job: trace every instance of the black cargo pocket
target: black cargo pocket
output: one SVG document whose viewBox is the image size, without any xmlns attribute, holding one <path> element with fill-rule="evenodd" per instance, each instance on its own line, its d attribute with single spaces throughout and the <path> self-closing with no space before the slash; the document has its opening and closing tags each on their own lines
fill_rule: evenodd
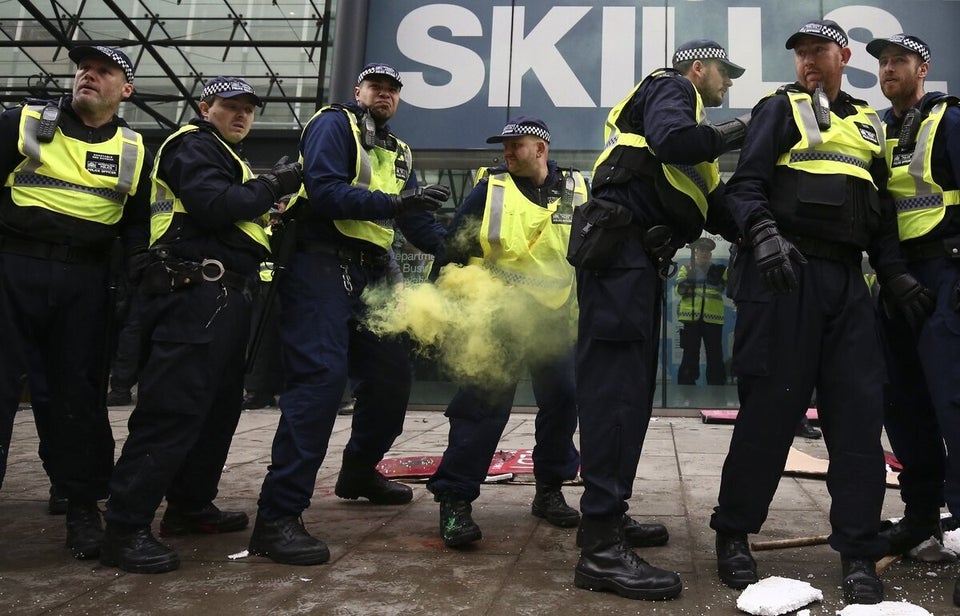
<svg viewBox="0 0 960 616">
<path fill-rule="evenodd" d="M 844 216 L 845 208 L 841 207 L 847 200 L 847 176 L 836 174 L 821 175 L 817 174 L 801 173 L 798 178 L 797 185 L 797 213 L 799 217 L 810 219 L 828 221 L 841 221 Z"/>
<path fill-rule="evenodd" d="M 607 341 L 630 341 L 647 339 L 658 325 L 654 320 L 657 313 L 659 281 L 656 271 L 649 267 L 642 266 L 631 268 L 614 268 L 601 272 L 585 272 L 578 276 L 580 334 Z"/>
<path fill-rule="evenodd" d="M 186 344 L 206 344 L 212 341 L 214 329 L 207 326 L 218 310 L 221 301 L 219 284 L 206 283 L 193 286 L 154 298 L 149 309 L 157 311 L 156 324 L 150 337 L 153 341 Z"/>
<path fill-rule="evenodd" d="M 737 309 L 732 367 L 735 376 L 767 376 L 769 372 L 769 360 L 773 351 L 774 308 L 770 302 L 741 301 L 737 303 Z"/>
<path fill-rule="evenodd" d="M 595 270 L 606 269 L 612 266 L 632 229 L 630 225 L 632 214 L 624 207 L 611 201 L 594 198 L 574 210 L 568 248 L 566 257 L 569 263 L 576 267 Z"/>
</svg>

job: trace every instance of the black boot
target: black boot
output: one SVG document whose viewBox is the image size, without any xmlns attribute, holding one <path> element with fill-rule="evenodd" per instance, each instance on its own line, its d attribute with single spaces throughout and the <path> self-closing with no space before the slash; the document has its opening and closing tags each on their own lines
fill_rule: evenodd
<svg viewBox="0 0 960 616">
<path fill-rule="evenodd" d="M 625 598 L 651 600 L 663 600 L 675 598 L 681 593 L 682 583 L 678 574 L 654 567 L 638 556 L 622 543 L 622 516 L 612 516 L 604 518 L 596 518 L 584 516 L 581 520 L 581 534 L 582 548 L 575 572 L 574 582 L 577 587 L 595 591 L 610 591 Z"/>
<path fill-rule="evenodd" d="M 48 510 L 49 515 L 62 515 L 66 514 L 68 501 L 67 497 L 63 495 L 57 486 L 52 481 L 49 489 Z"/>
<path fill-rule="evenodd" d="M 355 456 L 344 451 L 342 465 L 335 488 L 335 493 L 339 498 L 350 499 L 367 498 L 371 503 L 385 505 L 397 505 L 409 503 L 412 499 L 412 488 L 401 483 L 387 480 L 376 468 L 376 463 L 372 464 L 358 460 Z"/>
<path fill-rule="evenodd" d="M 655 547 L 665 545 L 669 539 L 669 532 L 663 524 L 657 523 L 640 523 L 624 513 L 622 520 L 621 530 L 623 543 L 629 548 Z M 582 548 L 582 536 L 583 527 L 578 528 L 575 545 Z"/>
<path fill-rule="evenodd" d="M 888 554 L 895 555 L 905 554 L 918 545 L 933 536 L 942 541 L 942 531 L 940 525 L 939 511 L 924 515 L 906 515 L 896 523 L 885 521 L 881 524 L 880 536 L 886 539 L 889 543 Z"/>
<path fill-rule="evenodd" d="M 729 587 L 740 590 L 745 588 L 750 584 L 758 582 L 756 563 L 750 552 L 746 534 L 729 535 L 717 531 L 716 540 L 717 568 L 720 580 Z"/>
<path fill-rule="evenodd" d="M 278 563 L 296 565 L 314 565 L 326 563 L 330 557 L 329 549 L 323 542 L 309 534 L 304 527 L 301 516 L 287 516 L 268 521 L 258 514 L 249 543 L 248 550 L 253 555 L 265 556 Z"/>
<path fill-rule="evenodd" d="M 454 549 L 482 539 L 482 531 L 472 518 L 472 505 L 466 500 L 451 494 L 438 494 L 435 498 L 440 504 L 440 534 L 446 546 Z"/>
<path fill-rule="evenodd" d="M 245 512 L 221 511 L 214 503 L 210 503 L 197 511 L 184 511 L 173 505 L 168 505 L 160 524 L 160 536 L 171 536 L 191 534 L 213 534 L 239 531 L 244 529 L 248 526 L 249 520 Z"/>
<path fill-rule="evenodd" d="M 806 416 L 803 416 L 798 424 L 795 432 L 796 436 L 811 439 L 820 439 L 822 435 L 821 431 L 812 426 L 809 420 Z"/>
<path fill-rule="evenodd" d="M 78 503 L 68 502 L 66 513 L 66 546 L 77 560 L 95 559 L 99 556 L 103 533 L 101 513 L 96 503 Z"/>
<path fill-rule="evenodd" d="M 108 393 L 106 399 L 106 406 L 126 406 L 132 404 L 132 394 L 130 389 L 122 389 L 112 388 Z"/>
<path fill-rule="evenodd" d="M 848 604 L 877 604 L 884 600 L 884 587 L 876 572 L 876 566 L 874 560 L 863 558 L 853 558 L 851 559 L 842 559 L 842 585 L 844 601 Z"/>
<path fill-rule="evenodd" d="M 535 496 L 531 506 L 531 513 L 536 517 L 542 518 L 551 524 L 560 527 L 568 528 L 578 525 L 580 518 L 579 512 L 566 504 L 560 486 L 547 486 L 543 484 L 537 483 Z"/>
<path fill-rule="evenodd" d="M 959 576 L 955 582 L 953 593 L 953 602 L 955 606 L 960 607 L 960 578 Z"/>
<path fill-rule="evenodd" d="M 135 529 L 124 529 L 108 524 L 104 537 L 100 553 L 100 563 L 106 566 L 116 567 L 132 573 L 152 574 L 172 571 L 179 568 L 180 562 L 178 555 L 155 538 L 148 527 Z"/>
<path fill-rule="evenodd" d="M 669 539 L 669 533 L 667 529 L 663 524 L 657 523 L 640 523 L 633 519 L 624 513 L 622 525 L 622 530 L 623 542 L 630 548 L 655 547 L 665 545 Z"/>
</svg>

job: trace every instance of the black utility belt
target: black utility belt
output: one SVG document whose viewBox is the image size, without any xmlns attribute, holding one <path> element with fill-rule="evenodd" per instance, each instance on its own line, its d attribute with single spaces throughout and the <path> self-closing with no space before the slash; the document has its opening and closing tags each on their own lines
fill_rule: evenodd
<svg viewBox="0 0 960 616">
<path fill-rule="evenodd" d="M 336 256 L 342 261 L 374 269 L 384 269 L 389 263 L 389 254 L 384 250 L 376 251 L 363 249 L 319 240 L 297 239 L 297 249 L 303 252 L 328 254 Z"/>
<path fill-rule="evenodd" d="M 0 253 L 4 253 L 46 260 L 68 263 L 105 264 L 108 260 L 108 255 L 105 251 L 86 247 L 80 247 L 63 244 L 58 244 L 29 239 L 6 236 L 0 236 Z"/>
<path fill-rule="evenodd" d="M 144 293 L 159 295 L 206 282 L 213 282 L 241 291 L 252 291 L 256 283 L 253 275 L 247 276 L 227 270 L 221 261 L 214 259 L 204 259 L 200 262 L 174 259 L 165 259 L 152 262 L 145 270 L 140 288 Z"/>
<path fill-rule="evenodd" d="M 860 266 L 863 255 L 862 250 L 852 246 L 831 242 L 809 237 L 784 234 L 785 239 L 789 241 L 805 256 L 835 261 Z"/>
<path fill-rule="evenodd" d="M 960 259 L 960 236 L 906 245 L 901 245 L 901 252 L 904 258 L 910 261 L 935 259 L 940 258 Z"/>
</svg>

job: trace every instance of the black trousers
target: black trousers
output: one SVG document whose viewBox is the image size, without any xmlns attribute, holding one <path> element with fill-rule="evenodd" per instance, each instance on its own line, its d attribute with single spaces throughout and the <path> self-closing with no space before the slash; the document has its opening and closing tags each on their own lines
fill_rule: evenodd
<svg viewBox="0 0 960 616">
<path fill-rule="evenodd" d="M 581 499 L 581 512 L 586 516 L 598 517 L 619 516 L 626 511 L 651 414 L 656 378 L 663 282 L 638 242 L 630 240 L 624 247 L 616 267 L 602 271 L 577 269 L 577 288 L 580 311 L 576 360 L 576 395 L 580 425 L 581 471 L 585 489 Z"/>
<path fill-rule="evenodd" d="M 471 502 L 476 499 L 509 418 L 517 385 L 516 381 L 494 388 L 460 387 L 445 412 L 450 424 L 448 444 L 438 468 L 426 485 L 433 494 L 452 493 Z M 538 408 L 535 424 L 535 446 L 532 453 L 535 481 L 548 486 L 558 487 L 565 481 L 576 477 L 580 459 L 573 440 L 577 424 L 574 392 L 573 357 L 571 352 L 561 357 L 529 361 L 529 367 L 534 395 Z"/>
<path fill-rule="evenodd" d="M 282 355 L 278 320 L 279 308 L 278 296 L 264 323 L 259 349 L 245 378 L 244 388 L 249 393 L 261 396 L 273 396 L 282 392 L 283 382 Z M 265 302 L 272 283 L 261 281 L 253 299 L 250 344 L 253 344 L 254 331 L 267 307 Z"/>
<path fill-rule="evenodd" d="M 77 502 L 91 502 L 106 497 L 108 480 L 113 467 L 114 443 L 103 396 L 106 385 L 107 342 L 106 320 L 113 310 L 108 305 L 106 265 L 91 263 L 71 263 L 0 253 L 0 414 L 0 466 L 5 467 L 13 421 L 23 386 L 22 375 L 30 374 L 31 388 L 38 396 L 34 408 L 45 466 L 52 482 L 56 483 L 66 497 Z"/>
<path fill-rule="evenodd" d="M 706 376 L 708 385 L 723 385 L 727 382 L 722 347 L 722 339 L 723 325 L 698 320 L 696 321 L 684 321 L 680 334 L 680 343 L 683 353 L 678 372 L 677 383 L 681 385 L 693 385 L 699 377 L 700 351 L 702 341 L 706 355 Z"/>
<path fill-rule="evenodd" d="M 735 266 L 744 268 L 736 298 L 738 314 L 733 358 L 741 406 L 723 469 L 717 506 L 711 520 L 711 528 L 726 533 L 757 533 L 761 528 L 780 480 L 797 425 L 816 386 L 820 422 L 830 461 L 826 485 L 832 497 L 830 545 L 845 558 L 862 557 L 876 559 L 884 555 L 888 546 L 877 536 L 885 487 L 885 468 L 881 444 L 883 363 L 874 309 L 859 266 L 809 257 L 807 265 L 794 264 L 800 287 L 788 293 L 773 294 L 762 287 L 751 255 L 745 254 Z"/>
<path fill-rule="evenodd" d="M 111 367 L 110 385 L 112 390 L 128 391 L 137 383 L 139 370 L 141 330 L 140 319 L 142 296 L 134 289 L 130 289 L 127 304 L 128 308 L 117 336 L 117 343 Z"/>
<path fill-rule="evenodd" d="M 217 283 L 202 283 L 162 295 L 143 296 L 141 317 L 144 364 L 140 376 L 138 401 L 129 419 L 129 433 L 110 483 L 110 496 L 105 517 L 108 522 L 122 527 L 137 528 L 149 526 L 163 498 L 180 509 L 196 510 L 213 501 L 241 411 L 244 353 L 250 321 L 250 293 L 223 287 Z"/>
<path fill-rule="evenodd" d="M 904 467 L 899 477 L 900 491 L 906 514 L 923 516 L 938 512 L 945 501 L 953 515 L 960 516 L 960 464 L 946 455 L 949 450 L 955 459 L 960 448 L 960 315 L 954 302 L 960 289 L 960 267 L 955 260 L 940 258 L 909 263 L 911 273 L 925 286 L 936 293 L 937 303 L 934 312 L 918 333 L 914 333 L 900 320 L 883 319 L 889 377 L 885 413 L 885 426 L 893 451 Z"/>
</svg>

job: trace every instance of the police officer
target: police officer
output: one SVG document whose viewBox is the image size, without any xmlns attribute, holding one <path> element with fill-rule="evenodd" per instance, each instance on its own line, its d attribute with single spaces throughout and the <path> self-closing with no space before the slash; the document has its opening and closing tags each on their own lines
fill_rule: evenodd
<svg viewBox="0 0 960 616">
<path fill-rule="evenodd" d="M 797 80 L 757 103 L 735 173 L 727 186 L 727 202 L 744 238 L 731 269 L 730 293 L 738 309 L 733 363 L 738 379 L 740 409 L 722 474 L 717 508 L 712 517 L 720 580 L 736 589 L 757 581 L 756 564 L 749 551 L 746 534 L 759 532 L 780 478 L 798 421 L 816 388 L 819 414 L 830 458 L 827 482 L 832 496 L 830 545 L 841 554 L 843 595 L 846 603 L 877 603 L 883 599 L 883 586 L 875 571 L 875 560 L 885 553 L 885 542 L 877 535 L 884 490 L 884 465 L 881 444 L 883 363 L 875 328 L 875 314 L 860 270 L 863 249 L 896 301 L 908 307 L 922 287 L 909 275 L 899 254 L 894 213 L 887 195 L 882 126 L 874 110 L 840 90 L 842 74 L 851 54 L 846 33 L 832 20 L 813 20 L 787 39 L 785 48 L 794 50 Z"/>
<path fill-rule="evenodd" d="M 661 304 L 668 264 L 677 249 L 699 237 L 710 212 L 709 226 L 719 228 L 713 217 L 721 186 L 716 158 L 741 140 L 746 123 L 740 119 L 714 126 L 706 121 L 704 106 L 719 106 L 727 89 L 745 70 L 728 60 L 725 49 L 712 40 L 694 40 L 680 45 L 673 57 L 673 69 L 661 69 L 648 76 L 608 114 L 605 149 L 594 168 L 594 199 L 582 208 L 588 224 L 587 207 L 602 206 L 618 220 L 621 209 L 627 211 L 628 233 L 607 267 L 576 265 L 577 290 L 580 310 L 576 363 L 576 391 L 579 416 L 584 493 L 581 499 L 581 552 L 573 580 L 579 588 L 610 591 L 633 599 L 665 599 L 677 596 L 683 587 L 678 574 L 649 565 L 628 547 L 635 544 L 623 527 L 633 522 L 625 513 L 651 412 L 657 366 Z M 662 524 L 645 524 L 645 536 L 665 543 L 669 533 Z M 575 224 L 570 235 L 589 238 L 597 227 Z"/>
<path fill-rule="evenodd" d="M 78 64 L 72 94 L 54 101 L 33 101 L 0 115 L 0 173 L 6 179 L 0 194 L 0 341 L 0 400 L 4 400 L 0 447 L 5 458 L 13 418 L 5 401 L 19 399 L 26 358 L 37 358 L 43 368 L 42 380 L 49 392 L 49 465 L 51 478 L 68 499 L 66 545 L 77 559 L 97 558 L 102 530 L 97 500 L 106 497 L 114 444 L 102 395 L 105 390 L 107 357 L 106 320 L 113 310 L 108 291 L 108 263 L 114 239 L 120 233 L 128 255 L 146 247 L 150 166 L 142 137 L 116 116 L 120 103 L 133 95 L 134 66 L 124 51 L 104 46 L 82 46 L 71 49 L 68 56 Z"/>
<path fill-rule="evenodd" d="M 536 491 L 530 512 L 559 527 L 577 526 L 580 513 L 567 505 L 561 491 L 562 482 L 576 477 L 580 460 L 573 439 L 577 424 L 574 394 L 572 325 L 575 305 L 573 269 L 565 258 L 573 210 L 587 200 L 586 182 L 578 170 L 560 168 L 549 156 L 550 131 L 541 119 L 524 115 L 509 121 L 498 135 L 488 138 L 487 143 L 503 143 L 504 165 L 482 170 L 485 176 L 466 197 L 447 231 L 452 240 L 446 258 L 481 265 L 494 276 L 511 284 L 517 305 L 535 310 L 542 329 L 560 338 L 559 349 L 543 348 L 551 344 L 540 338 L 540 346 L 526 349 L 523 341 L 505 342 L 511 374 L 518 374 L 523 361 L 529 367 L 534 394 L 538 407 L 533 455 Z M 481 538 L 481 530 L 471 517 L 472 508 L 510 414 L 518 380 L 507 382 L 486 382 L 461 386 L 445 411 L 450 423 L 449 440 L 439 466 L 426 485 L 440 504 L 440 534 L 447 547 L 460 547 Z M 463 234 L 470 248 L 454 255 Z"/>
<path fill-rule="evenodd" d="M 443 250 L 443 230 L 433 214 L 449 197 L 449 188 L 441 185 L 418 186 L 409 147 L 392 133 L 387 123 L 397 110 L 402 85 L 399 72 L 386 64 L 376 63 L 363 67 L 354 90 L 355 102 L 328 106 L 317 112 L 304 128 L 300 146 L 304 169 L 304 185 L 286 212 L 297 221 L 296 245 L 285 273 L 280 277 L 281 333 L 287 387 L 280 397 L 282 417 L 272 447 L 272 461 L 261 489 L 258 514 L 249 545 L 250 552 L 285 564 L 316 565 L 329 560 L 328 547 L 305 530 L 299 515 L 309 504 L 348 377 L 357 379 L 356 402 L 350 438 L 345 448 L 335 493 L 345 499 L 365 498 L 376 504 L 403 504 L 413 499 L 410 487 L 386 480 L 375 468 L 401 431 L 412 380 L 408 343 L 401 339 L 380 338 L 359 325 L 366 307 L 360 296 L 369 285 L 387 284 L 388 252 L 394 237 L 394 223 L 418 247 L 435 254 Z"/>
<path fill-rule="evenodd" d="M 960 517 L 960 470 L 946 461 L 945 452 L 960 452 L 960 419 L 957 414 L 960 397 L 960 260 L 960 208 L 954 207 L 960 204 L 960 106 L 957 98 L 938 92 L 925 92 L 924 83 L 930 69 L 931 52 L 928 45 L 916 36 L 903 33 L 869 42 L 866 50 L 879 60 L 879 81 L 883 92 L 893 106 L 882 115 L 886 125 L 887 159 L 892 174 L 888 185 L 896 206 L 901 247 L 910 273 L 937 296 L 932 317 L 923 324 L 923 313 L 912 315 L 885 309 L 881 314 L 888 349 L 887 362 L 890 379 L 885 419 L 886 431 L 892 447 L 904 467 L 900 475 L 900 493 L 905 505 L 905 515 L 897 524 L 883 533 L 889 540 L 891 553 L 903 553 L 929 537 L 939 534 L 940 508 L 946 493 L 947 506 L 953 514 Z M 960 605 L 960 586 L 954 591 L 954 602 Z M 881 298 L 887 291 L 881 286 Z"/>
<path fill-rule="evenodd" d="M 712 262 L 712 251 L 717 247 L 713 239 L 703 237 L 690 244 L 693 255 L 690 263 L 682 265 L 677 272 L 676 289 L 679 299 L 677 316 L 682 325 L 680 333 L 680 343 L 683 353 L 678 372 L 677 383 L 681 385 L 694 385 L 699 376 L 700 350 L 702 341 L 706 354 L 706 379 L 708 385 L 724 385 L 726 381 L 722 344 L 724 313 L 723 294 L 727 279 L 726 265 Z"/>
<path fill-rule="evenodd" d="M 199 105 L 201 116 L 174 132 L 159 148 L 152 175 L 150 257 L 140 285 L 144 364 L 140 379 L 137 404 L 128 420 L 129 433 L 111 480 L 100 563 L 134 573 L 158 573 L 177 569 L 180 557 L 152 535 L 151 523 L 164 496 L 168 503 L 159 527 L 162 536 L 240 531 L 248 525 L 248 516 L 242 512 L 221 511 L 213 502 L 228 450 L 240 416 L 243 391 L 244 355 L 259 264 L 267 257 L 266 213 L 279 197 L 298 189 L 301 177 L 299 163 L 280 163 L 270 172 L 255 176 L 240 154 L 240 145 L 251 129 L 256 108 L 263 104 L 247 81 L 231 77 L 215 77 L 205 83 Z"/>
</svg>

